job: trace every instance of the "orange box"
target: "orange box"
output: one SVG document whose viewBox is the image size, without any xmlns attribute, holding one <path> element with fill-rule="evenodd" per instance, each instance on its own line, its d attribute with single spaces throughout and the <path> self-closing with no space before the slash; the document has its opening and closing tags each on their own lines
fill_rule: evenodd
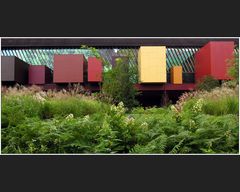
<svg viewBox="0 0 240 192">
<path fill-rule="evenodd" d="M 171 83 L 174 84 L 181 84 L 183 83 L 182 80 L 183 82 L 182 77 L 182 66 L 173 66 L 171 69 Z"/>
</svg>

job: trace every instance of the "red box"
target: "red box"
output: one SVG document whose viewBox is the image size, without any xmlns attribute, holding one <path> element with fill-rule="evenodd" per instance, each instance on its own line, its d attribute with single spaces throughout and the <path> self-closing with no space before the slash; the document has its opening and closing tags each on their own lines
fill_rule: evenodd
<svg viewBox="0 0 240 192">
<path fill-rule="evenodd" d="M 198 51 L 195 55 L 195 79 L 198 81 L 205 77 L 203 76 L 209 75 L 213 76 L 216 79 L 221 80 L 225 80 L 230 79 L 230 78 L 227 73 L 228 67 L 228 60 L 233 58 L 234 48 L 234 42 L 230 41 L 217 41 L 213 42 L 213 41 L 208 43 Z"/>
<path fill-rule="evenodd" d="M 89 57 L 88 60 L 88 82 L 102 82 L 102 73 L 103 69 L 102 62 L 101 60 L 95 57 Z"/>
<path fill-rule="evenodd" d="M 46 67 L 48 66 L 42 65 L 30 65 L 29 68 L 28 74 L 29 84 L 36 84 L 36 85 L 40 84 L 44 84 L 51 83 L 52 79 L 52 74 L 50 68 Z"/>
<path fill-rule="evenodd" d="M 54 83 L 82 83 L 84 80 L 84 72 L 86 68 L 86 62 L 85 58 L 83 54 L 68 54 L 64 55 L 54 55 L 54 66 L 53 79 Z"/>
</svg>

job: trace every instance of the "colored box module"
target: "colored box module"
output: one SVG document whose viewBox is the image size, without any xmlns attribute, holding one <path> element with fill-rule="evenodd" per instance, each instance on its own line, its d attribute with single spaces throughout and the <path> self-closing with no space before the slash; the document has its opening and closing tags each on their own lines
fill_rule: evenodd
<svg viewBox="0 0 240 192">
<path fill-rule="evenodd" d="M 88 71 L 87 69 L 88 75 L 88 82 L 102 82 L 102 73 L 103 69 L 102 62 L 101 60 L 95 57 L 89 57 L 88 60 Z"/>
<path fill-rule="evenodd" d="M 1 56 L 1 81 L 4 83 L 9 83 L 13 84 L 14 83 L 23 84 L 27 84 L 28 82 L 28 69 L 29 65 L 25 62 L 14 56 Z"/>
<path fill-rule="evenodd" d="M 46 67 L 48 66 L 40 65 L 30 65 L 29 68 L 29 74 L 28 72 L 29 78 L 29 84 L 37 84 L 35 85 L 40 84 L 38 85 L 43 84 L 51 83 L 52 79 L 52 74 L 50 68 Z"/>
<path fill-rule="evenodd" d="M 54 55 L 54 66 L 53 79 L 54 83 L 80 83 L 84 82 L 84 74 L 86 70 L 86 67 L 87 63 L 85 58 L 83 54 L 67 54 L 65 55 Z"/>
<path fill-rule="evenodd" d="M 166 47 L 164 46 L 141 46 L 139 50 L 138 57 L 139 80 L 140 83 L 166 83 L 167 81 L 166 59 Z"/>
<path fill-rule="evenodd" d="M 171 69 L 171 83 L 174 84 L 182 84 L 183 82 L 182 66 L 173 66 Z"/>
<path fill-rule="evenodd" d="M 225 80 L 230 79 L 230 78 L 227 73 L 228 67 L 228 60 L 232 58 L 233 58 L 234 48 L 234 42 L 228 41 L 212 41 L 208 43 L 198 51 L 195 55 L 195 76 L 197 81 L 201 80 L 203 78 L 208 75 L 209 75 L 219 80 Z"/>
</svg>

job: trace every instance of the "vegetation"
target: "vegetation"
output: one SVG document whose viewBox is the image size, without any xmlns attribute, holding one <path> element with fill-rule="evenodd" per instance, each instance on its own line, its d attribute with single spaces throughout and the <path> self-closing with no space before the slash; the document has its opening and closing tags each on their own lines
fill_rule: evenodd
<svg viewBox="0 0 240 192">
<path fill-rule="evenodd" d="M 230 59 L 229 62 L 229 68 L 228 73 L 233 79 L 234 80 L 238 83 L 239 81 L 239 51 L 238 51 L 234 53 L 234 55 L 233 59 Z"/>
<path fill-rule="evenodd" d="M 113 103 L 116 104 L 120 102 L 123 102 L 126 107 L 131 108 L 137 105 L 138 103 L 136 99 L 135 98 L 137 94 L 137 90 L 134 87 L 134 83 L 131 78 L 134 74 L 130 72 L 131 68 L 131 67 L 124 59 L 118 58 L 116 61 L 116 65 L 112 68 L 104 73 L 104 81 L 102 87 L 102 92 L 103 94 L 108 96 L 108 97 L 112 98 Z"/>
<path fill-rule="evenodd" d="M 163 108 L 154 108 L 145 109 L 141 107 L 134 108 L 128 112 L 122 101 L 116 105 L 108 104 L 98 100 L 96 96 L 86 96 L 76 91 L 51 91 L 43 92 L 37 87 L 26 88 L 22 87 L 9 88 L 2 90 L 2 153 L 174 153 L 238 153 L 238 91 L 224 86 L 215 89 L 211 92 L 203 91 L 199 91 L 188 93 L 190 96 L 183 95 L 178 104 Z"/>
<path fill-rule="evenodd" d="M 219 81 L 215 79 L 211 76 L 205 76 L 199 83 L 198 81 L 197 88 L 199 90 L 204 90 L 209 91 L 217 87 L 220 87 L 220 85 Z"/>
</svg>

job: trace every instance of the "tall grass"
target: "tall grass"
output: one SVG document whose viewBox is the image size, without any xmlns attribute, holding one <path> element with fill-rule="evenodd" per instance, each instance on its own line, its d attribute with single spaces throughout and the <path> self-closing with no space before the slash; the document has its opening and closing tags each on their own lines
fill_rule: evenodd
<svg viewBox="0 0 240 192">
<path fill-rule="evenodd" d="M 203 108 L 203 112 L 206 114 L 215 115 L 220 116 L 218 115 L 234 114 L 238 114 L 239 112 L 239 102 L 238 97 L 234 96 L 228 96 L 230 97 L 226 97 L 216 100 L 208 100 L 204 101 Z"/>
<path fill-rule="evenodd" d="M 46 102 L 44 108 L 43 113 L 47 111 L 49 117 L 50 116 L 66 116 L 70 114 L 72 114 L 76 117 L 82 117 L 86 115 L 90 115 L 95 113 L 99 113 L 103 112 L 109 108 L 110 107 L 106 104 L 99 102 L 95 100 L 87 99 L 82 99 L 74 97 L 69 97 L 63 100 L 61 99 L 52 99 Z M 46 107 L 48 108 L 46 111 Z"/>
</svg>

